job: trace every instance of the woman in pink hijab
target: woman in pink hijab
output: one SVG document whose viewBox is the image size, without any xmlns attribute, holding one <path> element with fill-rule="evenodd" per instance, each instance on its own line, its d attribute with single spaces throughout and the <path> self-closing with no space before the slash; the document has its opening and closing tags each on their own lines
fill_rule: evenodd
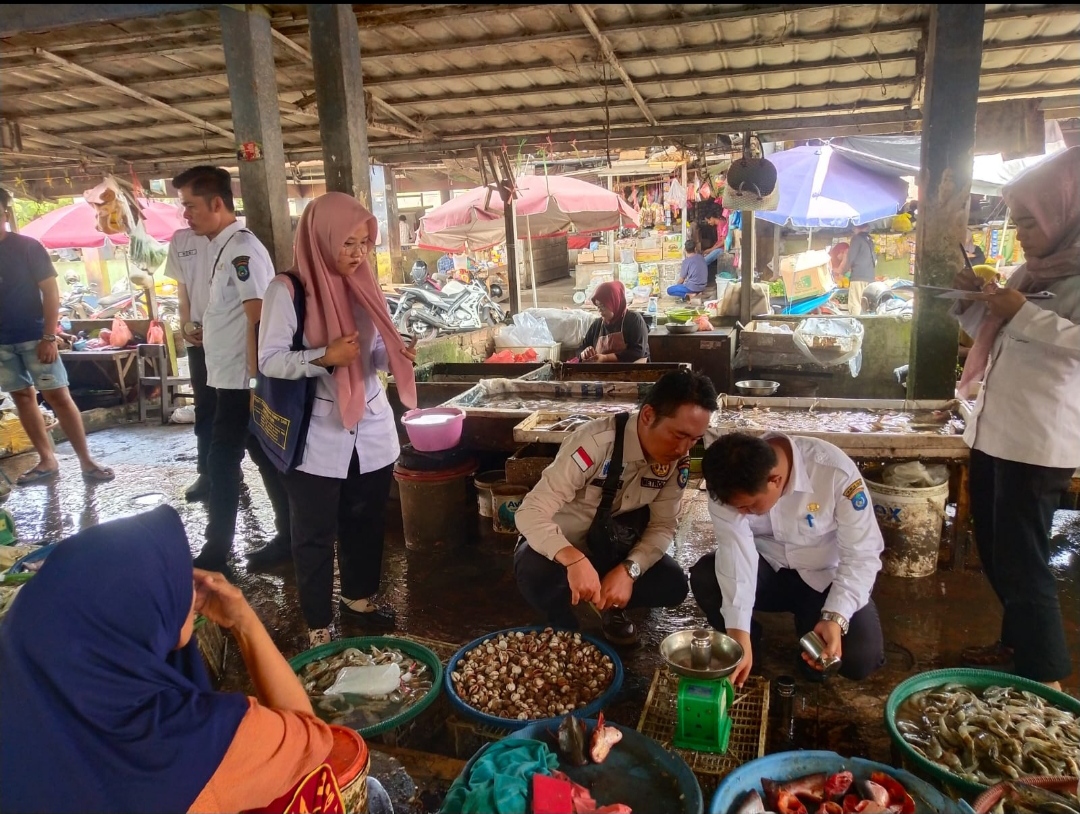
<svg viewBox="0 0 1080 814">
<path fill-rule="evenodd" d="M 957 310 L 963 329 L 976 340 L 967 358 L 960 385 L 961 395 L 969 396 L 972 383 L 983 381 L 964 439 L 971 448 L 970 484 L 976 540 L 984 570 L 1004 609 L 1000 639 L 990 646 L 966 648 L 962 659 L 971 666 L 1001 667 L 1012 662 L 1018 675 L 1057 687 L 1071 671 L 1054 574 L 1050 567 L 1052 518 L 1080 460 L 1080 148 L 1075 147 L 1052 156 L 1017 177 L 1002 190 L 1027 261 L 1013 273 L 1005 288 L 987 285 L 967 271 L 958 276 L 955 286 L 984 292 L 983 301 Z M 1048 299 L 1028 299 L 1026 295 L 1046 291 L 1054 296 Z"/>
<path fill-rule="evenodd" d="M 270 283 L 265 294 L 259 341 L 259 364 L 262 374 L 283 379 L 317 378 L 316 396 L 300 465 L 283 477 L 291 508 L 292 550 L 302 611 L 309 630 L 310 647 L 331 641 L 335 543 L 341 580 L 340 613 L 370 630 L 394 628 L 394 615 L 374 601 L 380 583 L 386 510 L 394 464 L 400 452 L 394 416 L 376 371 L 389 371 L 395 378 L 403 404 L 415 406 L 415 382 L 412 364 L 415 354 L 397 332 L 369 260 L 378 236 L 377 219 L 353 197 L 333 191 L 316 199 L 304 210 L 297 229 L 292 273 L 299 277 L 304 287 L 305 317 L 303 350 L 291 350 L 297 324 L 291 280 L 281 274 Z"/>
</svg>

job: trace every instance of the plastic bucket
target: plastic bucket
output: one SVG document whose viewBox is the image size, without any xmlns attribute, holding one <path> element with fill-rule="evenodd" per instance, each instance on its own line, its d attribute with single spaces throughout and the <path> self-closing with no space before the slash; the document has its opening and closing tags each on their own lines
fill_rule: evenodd
<svg viewBox="0 0 1080 814">
<path fill-rule="evenodd" d="M 528 493 L 528 488 L 509 484 L 492 487 L 492 517 L 494 531 L 505 534 L 518 534 L 515 519 L 516 511 Z"/>
<path fill-rule="evenodd" d="M 480 473 L 474 478 L 474 483 L 477 493 L 478 510 L 480 517 L 489 518 L 493 516 L 492 499 L 492 487 L 505 484 L 505 470 L 493 470 Z"/>
<path fill-rule="evenodd" d="M 948 481 L 937 486 L 916 488 L 888 486 L 864 475 L 876 518 L 884 539 L 884 550 L 882 556 L 882 570 L 885 574 L 902 577 L 924 577 L 936 573 L 949 485 Z M 872 477 L 879 478 L 881 472 L 872 472 Z"/>
<path fill-rule="evenodd" d="M 466 541 L 475 518 L 472 509 L 474 505 L 471 493 L 471 476 L 476 472 L 476 461 L 471 460 L 446 470 L 422 471 L 395 466 L 394 476 L 398 486 L 406 548 L 413 550 L 424 550 L 438 546 L 459 544 Z"/>
<path fill-rule="evenodd" d="M 334 772 L 339 784 L 344 809 L 349 812 L 366 812 L 368 808 L 368 797 L 367 782 L 370 765 L 369 751 L 362 737 L 354 730 L 338 726 L 331 726 L 333 734 L 333 744 L 331 752 L 326 761 Z"/>
</svg>

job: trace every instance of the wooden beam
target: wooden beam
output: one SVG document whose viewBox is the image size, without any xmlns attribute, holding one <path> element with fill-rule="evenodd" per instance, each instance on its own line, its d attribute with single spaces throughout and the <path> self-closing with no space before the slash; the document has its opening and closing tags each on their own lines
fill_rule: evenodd
<svg viewBox="0 0 1080 814">
<path fill-rule="evenodd" d="M 153 97 L 127 87 L 118 82 L 44 49 L 35 49 L 36 54 L 47 61 L 64 68 L 104 86 L 135 99 L 157 109 L 182 118 L 202 128 L 226 137 L 232 140 L 234 136 L 232 131 L 207 122 L 182 110 Z"/>
<path fill-rule="evenodd" d="M 118 156 L 97 148 L 87 146 L 79 141 L 74 140 L 61 135 L 56 135 L 20 121 L 19 125 L 24 133 L 24 138 L 42 143 L 41 138 L 54 141 L 69 148 L 76 149 L 90 155 L 111 160 L 116 160 Z"/>
<path fill-rule="evenodd" d="M 608 39 L 599 29 L 590 11 L 583 4 L 571 4 L 572 8 L 592 35 L 599 47 L 603 57 L 623 82 L 636 104 L 650 124 L 656 127 L 659 123 L 617 57 Z"/>
<path fill-rule="evenodd" d="M 370 123 L 369 127 L 408 138 L 425 137 L 429 134 L 427 130 L 408 116 L 394 109 L 390 104 L 371 94 L 371 100 L 374 106 L 412 128 L 415 132 L 411 133 L 392 124 L 380 125 L 374 122 Z M 309 64 L 312 64 L 313 60 L 311 53 L 305 48 L 275 29 L 271 29 L 274 39 L 282 43 L 293 53 Z"/>
<path fill-rule="evenodd" d="M 69 26 L 98 24 L 144 17 L 154 17 L 166 14 L 214 8 L 211 4 L 78 4 L 13 4 L 5 10 L 0 27 L 0 36 L 5 38 L 37 31 L 44 31 Z"/>
</svg>

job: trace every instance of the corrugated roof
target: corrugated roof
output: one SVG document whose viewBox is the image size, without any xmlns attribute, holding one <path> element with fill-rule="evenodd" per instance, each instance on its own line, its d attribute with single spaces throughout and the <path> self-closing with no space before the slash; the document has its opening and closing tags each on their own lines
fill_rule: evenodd
<svg viewBox="0 0 1080 814">
<path fill-rule="evenodd" d="M 373 157 L 391 163 L 470 154 L 480 140 L 532 152 L 650 145 L 674 138 L 696 143 L 699 135 L 752 129 L 778 136 L 900 131 L 917 127 L 922 80 L 920 65 L 930 7 L 926 5 L 719 5 L 715 4 L 475 5 L 356 5 L 366 89 L 376 98 L 369 137 Z M 102 165 L 131 162 L 141 171 L 164 170 L 196 161 L 221 161 L 233 154 L 231 107 L 217 12 L 213 7 L 175 14 L 15 35 L 0 40 L 0 117 L 3 121 L 2 177 L 56 178 Z M 1080 6 L 1060 5 L 987 5 L 980 96 L 984 101 L 1039 96 L 1049 110 L 1075 112 L 1080 106 Z M 318 158 L 320 151 L 305 6 L 271 5 L 283 136 L 290 161 Z M 633 92 L 603 55 L 585 17 L 605 36 Z"/>
</svg>

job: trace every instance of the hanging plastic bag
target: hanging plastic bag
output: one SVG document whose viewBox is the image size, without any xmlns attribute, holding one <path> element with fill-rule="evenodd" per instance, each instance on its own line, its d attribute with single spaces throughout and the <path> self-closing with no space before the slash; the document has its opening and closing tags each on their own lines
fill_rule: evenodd
<svg viewBox="0 0 1080 814">
<path fill-rule="evenodd" d="M 387 665 L 348 666 L 341 668 L 333 685 L 327 690 L 325 694 L 352 694 L 370 697 L 386 695 L 399 688 L 401 673 L 399 665 L 392 663 Z"/>
<path fill-rule="evenodd" d="M 121 317 L 115 317 L 113 321 L 109 339 L 111 346 L 115 348 L 125 348 L 132 339 L 133 335 L 127 323 Z"/>
<path fill-rule="evenodd" d="M 156 320 L 152 320 L 147 333 L 147 344 L 165 344 L 165 335 L 163 327 L 160 321 Z"/>
</svg>

